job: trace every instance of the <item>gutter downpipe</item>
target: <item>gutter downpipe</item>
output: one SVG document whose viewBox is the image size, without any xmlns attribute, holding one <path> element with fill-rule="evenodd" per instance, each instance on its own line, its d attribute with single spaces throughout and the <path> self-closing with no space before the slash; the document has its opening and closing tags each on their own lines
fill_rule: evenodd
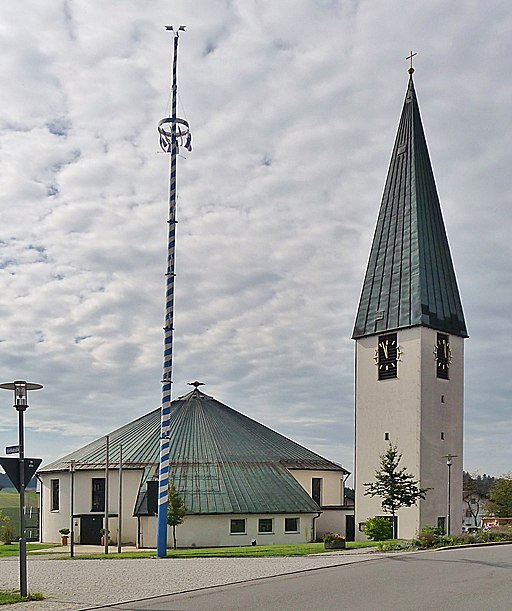
<svg viewBox="0 0 512 611">
<path fill-rule="evenodd" d="M 316 521 L 320 516 L 323 512 L 319 511 L 321 512 L 317 512 L 317 515 L 313 517 L 313 525 L 312 542 L 315 542 L 316 540 Z"/>
</svg>

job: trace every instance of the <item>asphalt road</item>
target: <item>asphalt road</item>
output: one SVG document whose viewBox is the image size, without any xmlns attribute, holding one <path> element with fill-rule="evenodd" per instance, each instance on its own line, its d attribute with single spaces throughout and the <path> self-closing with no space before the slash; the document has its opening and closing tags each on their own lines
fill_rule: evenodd
<svg viewBox="0 0 512 611">
<path fill-rule="evenodd" d="M 221 610 L 318 611 L 342 610 L 359 611 L 512 611 L 512 545 L 473 547 L 379 557 L 372 561 L 341 566 L 321 568 L 294 574 L 260 579 L 234 585 L 209 588 L 185 594 L 176 594 L 100 608 L 105 611 L 176 611 L 180 610 L 209 611 Z"/>
</svg>

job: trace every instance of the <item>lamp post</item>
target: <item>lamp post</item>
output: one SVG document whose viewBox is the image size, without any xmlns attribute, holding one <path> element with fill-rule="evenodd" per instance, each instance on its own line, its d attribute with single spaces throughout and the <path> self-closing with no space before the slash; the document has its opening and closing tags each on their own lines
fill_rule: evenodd
<svg viewBox="0 0 512 611">
<path fill-rule="evenodd" d="M 27 577 L 26 554 L 26 544 L 25 521 L 24 509 L 25 503 L 25 489 L 27 482 L 25 482 L 24 432 L 24 412 L 28 408 L 27 395 L 27 390 L 37 390 L 43 387 L 41 384 L 31 383 L 24 381 L 14 381 L 14 382 L 0 384 L 0 388 L 14 391 L 14 406 L 18 413 L 19 449 L 19 501 L 20 523 L 19 553 L 20 563 L 20 595 L 22 598 L 27 596 Z"/>
<path fill-rule="evenodd" d="M 447 535 L 449 536 L 451 533 L 451 475 L 452 459 L 458 456 L 457 455 L 447 454 L 445 455 L 447 468 L 448 468 L 447 498 Z"/>
</svg>

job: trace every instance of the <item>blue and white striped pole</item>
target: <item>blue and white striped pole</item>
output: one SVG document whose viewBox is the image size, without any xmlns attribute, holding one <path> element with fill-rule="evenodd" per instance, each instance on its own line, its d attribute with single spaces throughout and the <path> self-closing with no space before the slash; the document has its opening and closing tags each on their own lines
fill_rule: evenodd
<svg viewBox="0 0 512 611">
<path fill-rule="evenodd" d="M 176 223 L 176 162 L 180 143 L 191 151 L 191 139 L 188 123 L 176 117 L 177 93 L 177 57 L 179 33 L 185 29 L 182 25 L 175 32 L 172 26 L 166 26 L 166 29 L 174 32 L 173 62 L 172 75 L 172 102 L 171 117 L 159 121 L 160 144 L 163 150 L 171 154 L 170 165 L 169 208 L 168 227 L 168 239 L 166 277 L 166 297 L 164 335 L 164 349 L 162 391 L 159 478 L 158 501 L 157 532 L 157 556 L 161 558 L 167 555 L 167 518 L 169 475 L 170 425 L 172 372 L 174 317 L 175 241 Z"/>
</svg>

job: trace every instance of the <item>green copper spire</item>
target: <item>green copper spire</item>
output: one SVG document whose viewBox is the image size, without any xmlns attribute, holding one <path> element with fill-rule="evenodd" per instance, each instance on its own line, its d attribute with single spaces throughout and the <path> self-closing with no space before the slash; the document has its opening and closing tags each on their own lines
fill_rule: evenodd
<svg viewBox="0 0 512 611">
<path fill-rule="evenodd" d="M 353 333 L 354 339 L 391 330 L 421 325 L 463 337 L 468 336 L 445 228 L 414 87 L 411 67 L 407 92 L 392 154 Z"/>
</svg>

